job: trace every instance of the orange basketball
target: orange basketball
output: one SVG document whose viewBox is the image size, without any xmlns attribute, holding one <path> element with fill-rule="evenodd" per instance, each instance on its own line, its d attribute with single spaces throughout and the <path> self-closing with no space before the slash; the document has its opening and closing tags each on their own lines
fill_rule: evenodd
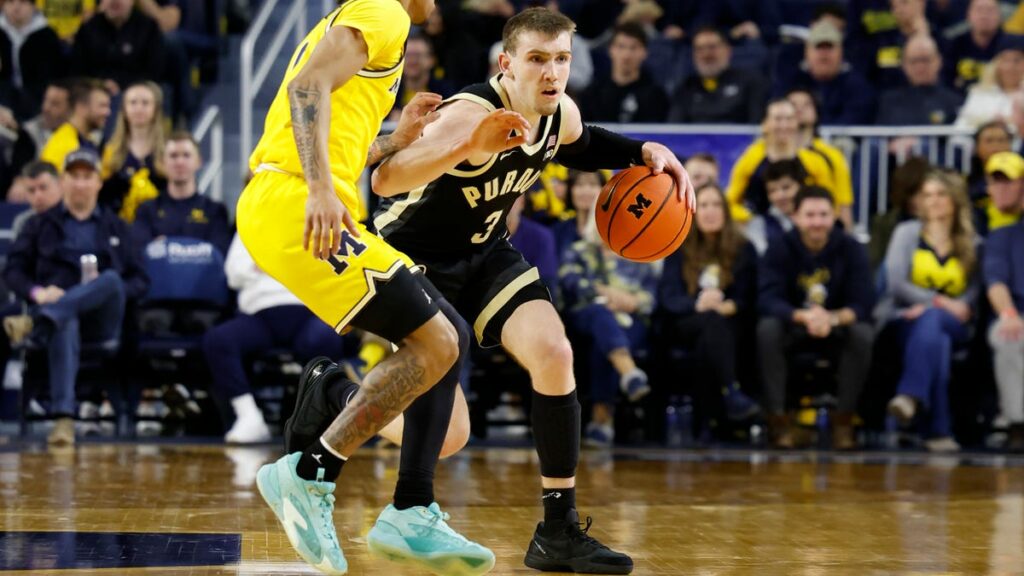
<svg viewBox="0 0 1024 576">
<path fill-rule="evenodd" d="M 595 210 L 595 219 L 599 234 L 606 245 L 620 256 L 633 261 L 648 262 L 659 260 L 674 252 L 685 240 L 692 224 L 693 214 L 679 198 L 673 177 L 666 173 L 655 175 L 649 167 L 637 166 L 619 172 L 604 187 L 598 198 Z"/>
</svg>

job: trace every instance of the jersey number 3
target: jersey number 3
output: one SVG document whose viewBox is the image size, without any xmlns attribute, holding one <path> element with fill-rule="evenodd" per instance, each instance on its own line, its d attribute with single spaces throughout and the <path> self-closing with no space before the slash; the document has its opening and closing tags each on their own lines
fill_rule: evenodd
<svg viewBox="0 0 1024 576">
<path fill-rule="evenodd" d="M 485 220 L 486 229 L 481 233 L 476 233 L 471 239 L 472 244 L 481 244 L 487 241 L 500 221 L 504 211 L 500 210 L 492 213 Z"/>
</svg>

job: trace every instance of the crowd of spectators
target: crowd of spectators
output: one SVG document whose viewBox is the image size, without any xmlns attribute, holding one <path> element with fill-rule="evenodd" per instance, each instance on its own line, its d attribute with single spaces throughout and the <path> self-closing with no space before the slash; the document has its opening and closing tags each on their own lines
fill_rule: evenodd
<svg viewBox="0 0 1024 576">
<path fill-rule="evenodd" d="M 684 396 L 693 400 L 693 433 L 727 435 L 728 424 L 766 420 L 773 446 L 803 445 L 801 402 L 821 391 L 805 389 L 812 380 L 835 398 L 827 407 L 832 446 L 849 450 L 861 442 L 856 430 L 900 426 L 917 432 L 931 451 L 955 451 L 962 441 L 975 442 L 978 418 L 1012 450 L 1024 450 L 1024 265 L 1024 160 L 1012 149 L 1024 120 L 1024 7 L 995 0 L 865 0 L 798 2 L 782 0 L 477 0 L 441 3 L 426 24 L 411 33 L 393 117 L 419 90 L 448 94 L 489 77 L 505 19 L 528 5 L 560 10 L 578 22 L 568 89 L 588 122 L 760 125 L 760 134 L 725 174 L 711 153 L 683 159 L 697 191 L 698 211 L 690 237 L 679 251 L 655 266 L 621 260 L 595 236 L 591 207 L 608 174 L 574 172 L 553 164 L 508 218 L 512 242 L 536 265 L 560 307 L 575 346 L 587 408 L 585 442 L 598 448 L 614 444 L 622 403 L 664 411 Z M 245 362 L 254 353 L 287 345 L 300 360 L 317 355 L 342 356 L 341 340 L 256 267 L 233 235 L 227 208 L 196 192 L 201 155 L 191 136 L 174 128 L 194 110 L 193 73 L 218 47 L 208 28 L 207 3 L 184 0 L 85 0 L 77 3 L 3 0 L 0 27 L 0 181 L 9 202 L 27 203 L 3 276 L 8 288 L 28 309 L 6 309 L 4 325 L 13 341 L 47 350 L 54 442 L 74 441 L 74 376 L 82 343 L 123 340 L 133 309 L 148 291 L 143 251 L 152 242 L 180 235 L 206 242 L 226 258 L 227 281 L 238 294 L 237 314 L 204 333 L 214 396 L 223 412 L 229 442 L 262 442 L 271 434 L 250 388 Z M 820 125 L 957 125 L 975 134 L 970 170 L 962 176 L 906 154 L 910 144 L 894 138 L 890 151 L 902 153 L 891 183 L 888 210 L 868 223 L 869 244 L 853 235 L 854 185 L 846 155 L 818 135 Z M 386 346 L 369 338 L 350 367 L 356 378 L 386 354 Z M 97 272 L 84 279 L 83 257 L 95 257 Z"/>
</svg>

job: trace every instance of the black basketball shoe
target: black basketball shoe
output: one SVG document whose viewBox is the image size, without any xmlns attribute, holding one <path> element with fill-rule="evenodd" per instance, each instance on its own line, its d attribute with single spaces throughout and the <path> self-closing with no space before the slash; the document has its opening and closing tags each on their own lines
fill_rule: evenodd
<svg viewBox="0 0 1024 576">
<path fill-rule="evenodd" d="M 601 574 L 630 574 L 633 569 L 633 561 L 629 556 L 612 550 L 587 534 L 593 521 L 587 517 L 585 526 L 581 528 L 577 511 L 571 509 L 567 514 L 565 528 L 553 534 L 544 535 L 544 522 L 539 523 L 527 551 L 524 562 L 526 566 L 543 571 Z"/>
<path fill-rule="evenodd" d="M 307 363 L 298 382 L 295 405 L 292 415 L 286 420 L 284 428 L 285 448 L 288 454 L 298 451 L 302 451 L 318 439 L 334 419 L 337 414 L 332 410 L 326 394 L 326 386 L 329 382 L 329 377 L 336 374 L 343 378 L 343 370 L 329 358 L 320 356 Z"/>
</svg>

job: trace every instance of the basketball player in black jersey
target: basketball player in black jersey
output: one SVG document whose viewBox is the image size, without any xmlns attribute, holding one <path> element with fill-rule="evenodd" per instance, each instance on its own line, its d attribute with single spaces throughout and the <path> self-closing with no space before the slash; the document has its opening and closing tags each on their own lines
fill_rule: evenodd
<svg viewBox="0 0 1024 576">
<path fill-rule="evenodd" d="M 503 33 L 504 52 L 498 57 L 501 73 L 487 82 L 471 86 L 446 101 L 418 141 L 387 158 L 372 175 L 374 191 L 385 199 L 373 220 L 381 236 L 425 267 L 427 277 L 473 327 L 482 346 L 501 344 L 529 371 L 533 385 L 531 419 L 541 466 L 545 519 L 537 528 L 526 555 L 525 565 L 541 570 L 618 574 L 631 573 L 634 564 L 627 555 L 612 551 L 580 529 L 575 504 L 575 480 L 580 438 L 580 407 L 576 397 L 572 352 L 560 319 L 537 273 L 509 243 L 505 218 L 516 197 L 530 187 L 551 159 L 580 170 L 625 168 L 631 165 L 649 165 L 655 173 L 669 172 L 681 197 L 694 209 L 693 189 L 683 168 L 672 152 L 659 143 L 635 141 L 583 123 L 577 105 L 563 93 L 570 70 L 572 20 L 545 9 L 534 7 L 508 20 Z M 468 429 L 468 411 L 460 405 L 455 411 L 449 432 Z M 319 372 L 338 372 L 328 362 Z"/>
</svg>

